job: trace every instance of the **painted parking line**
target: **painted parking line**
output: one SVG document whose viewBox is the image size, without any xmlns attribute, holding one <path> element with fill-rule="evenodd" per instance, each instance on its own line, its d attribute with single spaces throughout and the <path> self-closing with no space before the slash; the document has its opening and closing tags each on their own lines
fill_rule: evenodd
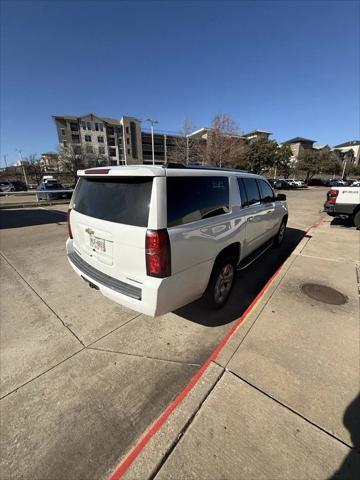
<svg viewBox="0 0 360 480">
<path fill-rule="evenodd" d="M 235 322 L 228 333 L 224 337 L 210 356 L 205 362 L 175 399 L 165 410 L 144 434 L 111 475 L 109 480 L 120 480 L 151 439 L 160 429 L 168 419 L 172 412 L 181 404 L 198 382 L 207 370 L 211 363 L 215 361 L 218 356 L 230 339 L 252 311 L 274 281 L 282 269 L 285 261 L 274 273 L 256 296 L 244 312 Z M 317 221 L 308 227 L 304 233 L 303 237 L 308 236 L 310 232 L 321 224 L 324 218 L 324 214 L 322 214 Z"/>
</svg>

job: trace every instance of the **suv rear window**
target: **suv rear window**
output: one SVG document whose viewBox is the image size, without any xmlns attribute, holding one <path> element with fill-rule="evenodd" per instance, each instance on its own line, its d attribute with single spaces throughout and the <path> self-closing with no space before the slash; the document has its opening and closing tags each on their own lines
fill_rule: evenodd
<svg viewBox="0 0 360 480">
<path fill-rule="evenodd" d="M 91 178 L 83 177 L 80 178 L 74 194 L 73 205 L 74 210 L 88 216 L 117 223 L 143 227 L 147 227 L 153 179 L 152 177 L 123 177 L 101 178 Z"/>
<path fill-rule="evenodd" d="M 229 186 L 228 177 L 167 177 L 167 223 L 169 228 L 177 225 L 181 225 L 224 214 L 229 212 Z"/>
</svg>

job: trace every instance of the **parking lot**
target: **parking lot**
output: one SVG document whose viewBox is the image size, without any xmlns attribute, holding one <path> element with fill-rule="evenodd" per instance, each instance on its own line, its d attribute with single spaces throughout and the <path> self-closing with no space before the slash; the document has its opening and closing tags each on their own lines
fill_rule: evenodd
<svg viewBox="0 0 360 480">
<path fill-rule="evenodd" d="M 210 312 L 198 301 L 169 314 L 154 319 L 137 313 L 109 301 L 76 276 L 67 262 L 64 246 L 67 235 L 65 218 L 66 204 L 40 208 L 1 210 L 1 273 L 2 277 L 1 328 L 1 407 L 3 463 L 2 478 L 66 479 L 105 478 L 113 471 L 120 460 L 189 381 L 272 276 L 296 247 L 308 227 L 318 219 L 325 199 L 326 188 L 310 188 L 306 190 L 287 192 L 289 207 L 289 220 L 286 240 L 281 249 L 272 249 L 247 269 L 239 273 L 230 301 L 221 311 Z M 332 228 L 348 228 L 335 222 Z M 174 478 L 174 471 L 170 470 L 167 478 Z M 288 315 L 300 315 L 289 311 Z"/>
</svg>

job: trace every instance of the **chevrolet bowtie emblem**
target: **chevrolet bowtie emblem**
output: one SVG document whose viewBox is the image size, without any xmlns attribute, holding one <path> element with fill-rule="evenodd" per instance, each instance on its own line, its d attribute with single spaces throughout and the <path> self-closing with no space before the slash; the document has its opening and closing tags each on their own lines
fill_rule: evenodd
<svg viewBox="0 0 360 480">
<path fill-rule="evenodd" d="M 86 228 L 85 231 L 87 233 L 90 235 L 93 235 L 95 232 L 90 228 Z"/>
</svg>

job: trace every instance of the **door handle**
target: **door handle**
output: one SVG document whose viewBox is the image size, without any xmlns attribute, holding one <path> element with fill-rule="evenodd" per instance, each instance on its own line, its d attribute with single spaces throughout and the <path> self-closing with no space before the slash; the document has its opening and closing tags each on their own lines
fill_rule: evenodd
<svg viewBox="0 0 360 480">
<path fill-rule="evenodd" d="M 253 216 L 249 216 L 251 217 L 248 217 L 248 221 L 252 221 L 254 217 Z"/>
<path fill-rule="evenodd" d="M 270 210 L 266 211 L 266 214 L 269 214 L 273 212 L 273 210 Z"/>
</svg>

